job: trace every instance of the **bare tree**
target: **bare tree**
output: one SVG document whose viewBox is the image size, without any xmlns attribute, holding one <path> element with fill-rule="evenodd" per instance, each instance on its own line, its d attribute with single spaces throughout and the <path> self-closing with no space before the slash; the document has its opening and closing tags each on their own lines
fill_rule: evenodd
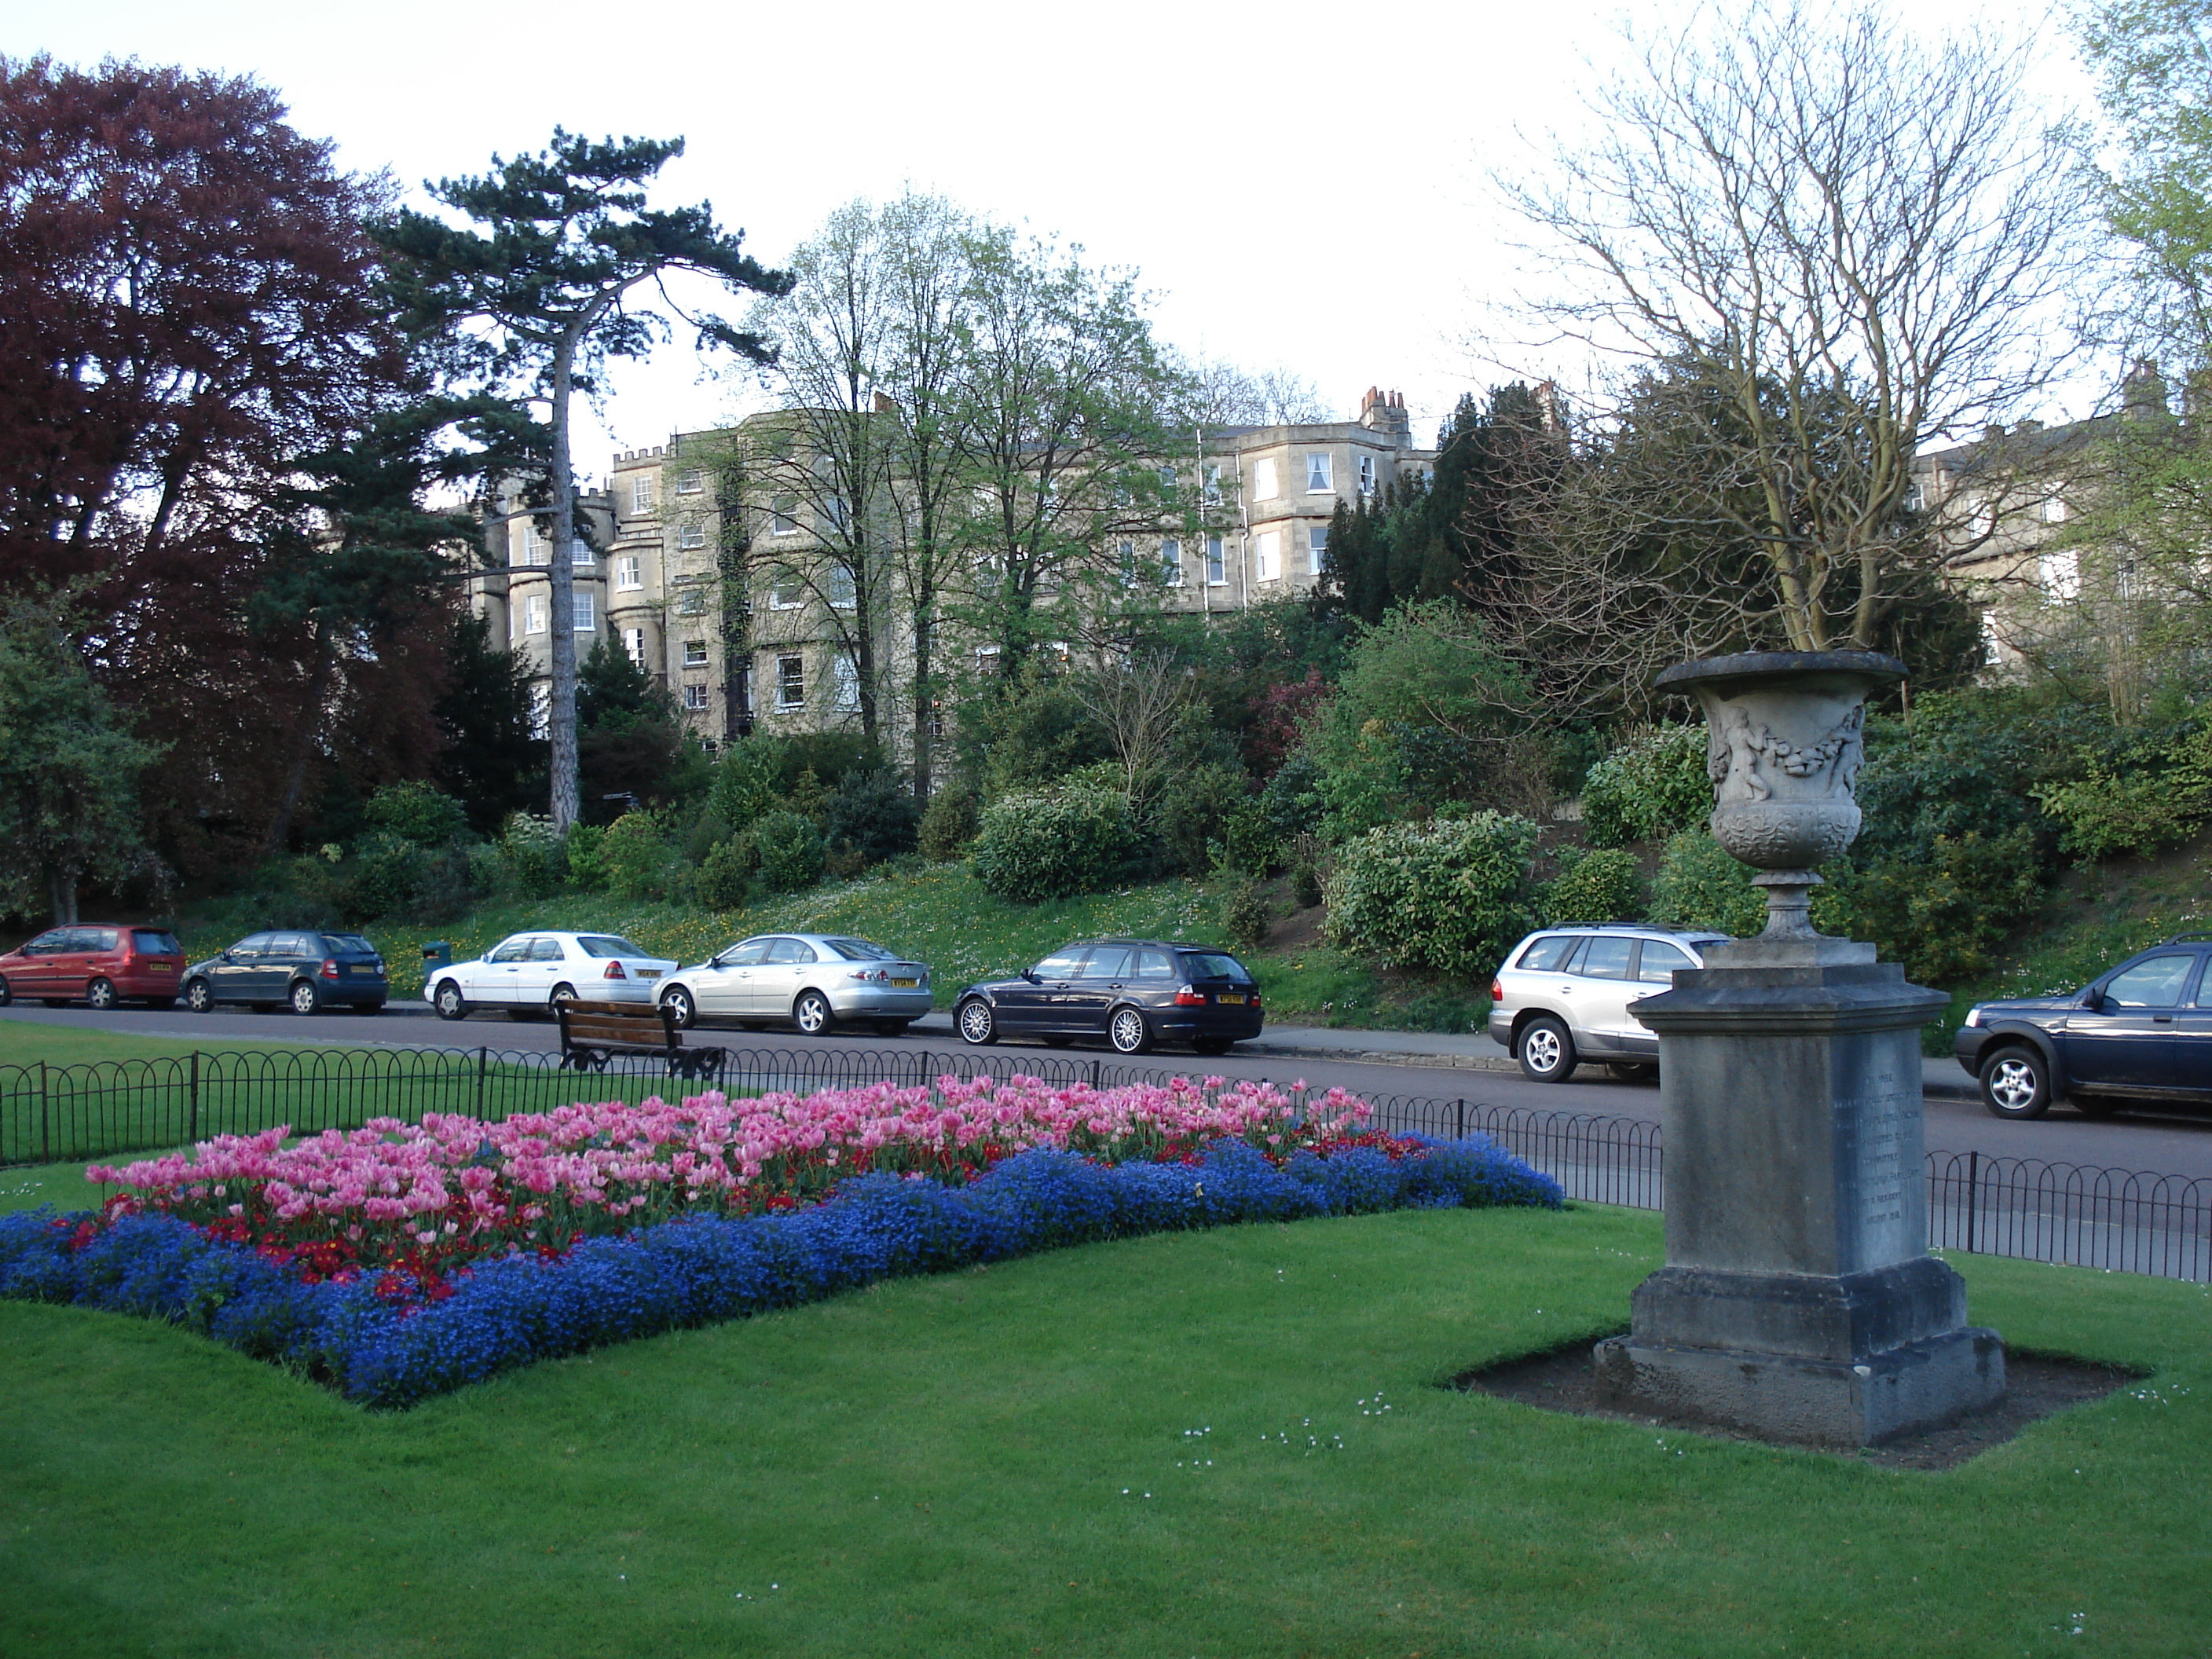
<svg viewBox="0 0 2212 1659">
<path fill-rule="evenodd" d="M 1070 678 L 1069 687 L 1106 732 L 1125 773 L 1125 791 L 1134 801 L 1158 778 L 1171 750 L 1178 723 L 1191 696 L 1188 670 L 1171 649 L 1139 647 L 1123 657 Z"/>
<path fill-rule="evenodd" d="M 1181 412 L 1181 424 L 1212 427 L 1316 423 L 1329 421 L 1335 412 L 1312 383 L 1281 365 L 1255 373 L 1223 360 L 1199 359 L 1183 367 L 1188 386 L 1188 407 Z"/>
<path fill-rule="evenodd" d="M 1912 459 L 1924 444 L 2006 418 L 2049 386 L 2067 348 L 2048 344 L 2081 255 L 2085 202 L 2063 135 L 2039 125 L 2021 88 L 2025 47 L 1957 40 L 1923 46 L 1864 3 L 1837 14 L 1795 0 L 1753 0 L 1742 14 L 1709 16 L 1710 34 L 1665 37 L 1589 99 L 1591 138 L 1558 144 L 1553 173 L 1498 184 L 1540 234 L 1553 295 L 1527 306 L 1555 335 L 1649 372 L 1662 366 L 1697 379 L 1706 395 L 1674 400 L 1675 446 L 1702 453 L 1703 492 L 1655 505 L 1668 520 L 1746 539 L 1759 550 L 1780 633 L 1793 649 L 1873 645 L 1903 570 L 1933 538 L 1911 509 Z"/>
</svg>

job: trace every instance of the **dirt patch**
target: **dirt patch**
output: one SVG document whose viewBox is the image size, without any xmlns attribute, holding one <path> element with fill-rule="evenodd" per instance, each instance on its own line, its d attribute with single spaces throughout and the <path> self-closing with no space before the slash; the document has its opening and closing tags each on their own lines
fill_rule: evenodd
<svg viewBox="0 0 2212 1659">
<path fill-rule="evenodd" d="M 1997 1405 L 1942 1427 L 1841 1455 L 1880 1467 L 1931 1470 L 1951 1469 L 2017 1436 L 2027 1425 L 2078 1404 L 2102 1398 L 2149 1374 L 2132 1368 L 2032 1351 L 2011 1351 L 2007 1357 L 2007 1395 Z M 1584 1338 L 1551 1350 L 1460 1374 L 1450 1385 L 1464 1391 L 1479 1391 L 1542 1409 L 1733 1440 L 1781 1446 L 1789 1443 L 1677 1418 L 1618 1412 L 1596 1403 L 1591 1350 L 1596 1339 Z"/>
<path fill-rule="evenodd" d="M 1320 943 L 1322 927 L 1326 917 L 1326 907 L 1317 905 L 1293 912 L 1276 922 L 1270 929 L 1263 948 L 1270 954 L 1288 954 Z"/>
</svg>

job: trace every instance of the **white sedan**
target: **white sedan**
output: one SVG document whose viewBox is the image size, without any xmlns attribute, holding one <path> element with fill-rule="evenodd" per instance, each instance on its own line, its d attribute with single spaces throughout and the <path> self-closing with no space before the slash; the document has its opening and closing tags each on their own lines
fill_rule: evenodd
<svg viewBox="0 0 2212 1659">
<path fill-rule="evenodd" d="M 771 933 L 738 941 L 706 963 L 670 976 L 659 995 L 681 1028 L 708 1019 L 731 1020 L 747 1027 L 763 1022 L 792 1022 L 804 1035 L 820 1035 L 843 1023 L 865 1023 L 883 1036 L 896 1036 L 932 1008 L 930 969 L 872 941 L 842 935 Z"/>
<path fill-rule="evenodd" d="M 624 937 L 599 933 L 540 931 L 513 935 L 475 961 L 433 967 L 426 984 L 428 999 L 440 1018 L 455 1021 L 478 1009 L 502 1011 L 514 1017 L 550 1012 L 564 1000 L 653 1003 L 659 981 L 679 966 L 678 961 L 653 957 Z"/>
</svg>

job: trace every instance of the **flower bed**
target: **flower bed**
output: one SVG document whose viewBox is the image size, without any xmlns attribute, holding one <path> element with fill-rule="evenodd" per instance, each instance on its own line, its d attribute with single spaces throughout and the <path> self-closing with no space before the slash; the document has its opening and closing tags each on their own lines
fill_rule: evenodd
<svg viewBox="0 0 2212 1659">
<path fill-rule="evenodd" d="M 688 1216 L 738 1217 L 797 1207 L 827 1197 L 840 1182 L 877 1171 L 966 1182 L 1018 1152 L 1048 1146 L 1109 1164 L 1188 1160 L 1210 1144 L 1236 1139 L 1279 1164 L 1296 1153 L 1367 1146 L 1397 1157 L 1413 1145 L 1362 1131 L 1370 1107 L 1339 1090 L 1310 1101 L 1263 1082 L 1175 1081 L 1109 1089 L 942 1077 L 933 1087 L 875 1086 L 732 1100 L 718 1092 L 666 1101 L 584 1103 L 489 1122 L 459 1115 L 427 1114 L 419 1124 L 380 1118 L 354 1132 L 328 1131 L 288 1146 L 286 1127 L 203 1142 L 192 1153 L 88 1170 L 88 1179 L 125 1189 L 107 1205 L 107 1216 L 167 1213 L 257 1250 L 309 1280 L 375 1275 L 380 1294 L 403 1299 L 443 1296 L 455 1271 L 493 1255 L 561 1253 L 580 1241 Z"/>
<path fill-rule="evenodd" d="M 1334 1095 L 1318 1118 L 1267 1090 L 1050 1091 L 1026 1083 L 958 1085 L 959 1108 L 925 1130 L 913 1091 L 867 1090 L 837 1096 L 584 1108 L 460 1130 L 458 1118 L 282 1147 L 280 1137 L 252 1137 L 106 1174 L 137 1177 L 134 1194 L 101 1215 L 0 1217 L 0 1294 L 162 1317 L 316 1378 L 368 1405 L 398 1407 L 544 1358 L 813 1300 L 881 1279 L 1156 1231 L 1414 1207 L 1561 1204 L 1558 1184 L 1479 1137 L 1450 1143 L 1366 1134 L 1361 1103 Z M 817 1130 L 826 1121 L 879 1126 L 889 1120 L 911 1127 L 868 1147 Z M 359 1225 L 349 1266 L 319 1246 Z M 730 1138 L 740 1123 L 781 1127 L 772 1141 Z M 580 1223 L 568 1240 L 538 1240 L 535 1228 Z M 596 1144 L 618 1123 L 637 1132 L 631 1145 Z M 842 1116 L 859 1097 L 899 1110 Z M 328 1166 L 285 1158 L 324 1143 Z M 567 1149 L 523 1144 L 570 1136 L 594 1124 Z M 743 1152 L 781 1146 L 780 1165 Z M 694 1178 L 712 1160 L 728 1178 Z M 470 1170 L 493 1171 L 491 1184 L 464 1180 Z"/>
</svg>

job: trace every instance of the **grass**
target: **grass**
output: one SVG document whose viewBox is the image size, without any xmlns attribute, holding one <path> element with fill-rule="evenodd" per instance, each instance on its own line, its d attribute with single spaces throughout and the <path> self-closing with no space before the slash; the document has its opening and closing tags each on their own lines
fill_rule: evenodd
<svg viewBox="0 0 2212 1659">
<path fill-rule="evenodd" d="M 1213 882 L 1183 878 L 1032 905 L 1014 904 L 988 893 L 962 864 L 884 872 L 778 897 L 732 913 L 598 894 L 564 894 L 544 900 L 495 902 L 443 927 L 374 924 L 364 930 L 386 957 L 394 995 L 421 994 L 422 946 L 434 940 L 449 944 L 456 961 L 471 958 L 511 933 L 530 928 L 599 930 L 623 933 L 649 950 L 694 964 L 748 933 L 774 931 L 849 932 L 877 939 L 931 963 L 938 1006 L 945 1008 L 967 983 L 1012 975 L 1074 938 L 1123 935 L 1221 944 L 1220 894 Z M 1314 941 L 1248 957 L 1279 1022 L 1415 1030 L 1480 1030 L 1488 1006 L 1480 987 L 1382 973 L 1353 955 Z M 185 919 L 178 928 L 189 956 L 196 961 L 232 943 L 252 927 L 234 915 L 216 922 Z"/>
<path fill-rule="evenodd" d="M 179 1656 L 1026 1655 L 1354 1656 L 2200 1654 L 2212 1539 L 2212 1304 L 2203 1286 L 1969 1258 L 1975 1313 L 2020 1345 L 2158 1367 L 2148 1384 L 2047 1420 L 1960 1470 L 1933 1475 L 1539 1413 L 1436 1386 L 1463 1367 L 1613 1328 L 1661 1250 L 1656 1217 L 1591 1210 L 1410 1213 L 1134 1240 L 878 1289 L 835 1302 L 553 1363 L 398 1415 L 377 1416 L 169 1328 L 68 1309 L 0 1305 L 0 1651 Z"/>
</svg>

